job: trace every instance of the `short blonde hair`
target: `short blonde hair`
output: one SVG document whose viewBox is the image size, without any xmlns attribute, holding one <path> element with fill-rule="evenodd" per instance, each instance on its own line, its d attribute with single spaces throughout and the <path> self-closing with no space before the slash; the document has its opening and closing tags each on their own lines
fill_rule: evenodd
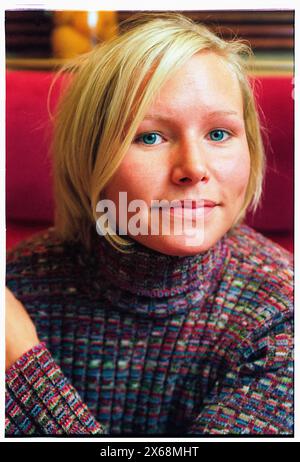
<svg viewBox="0 0 300 462">
<path fill-rule="evenodd" d="M 226 41 L 216 35 L 207 28 L 178 13 L 139 13 L 121 24 L 121 33 L 114 38 L 97 46 L 90 52 L 79 57 L 62 69 L 60 74 L 66 71 L 71 80 L 58 105 L 54 121 L 54 134 L 52 148 L 54 159 L 54 179 L 56 206 L 55 226 L 63 240 L 80 240 L 88 247 L 90 242 L 91 232 L 97 221 L 96 206 L 102 192 L 117 169 L 130 146 L 139 124 L 157 92 L 166 80 L 194 54 L 203 50 L 213 51 L 225 59 L 238 78 L 243 98 L 245 126 L 251 161 L 251 170 L 244 203 L 235 224 L 242 220 L 248 208 L 256 209 L 261 195 L 265 163 L 259 120 L 256 110 L 252 88 L 248 79 L 244 56 L 250 57 L 252 53 L 248 45 L 237 39 Z M 117 235 L 105 235 L 114 247 L 125 249 L 132 242 Z"/>
</svg>

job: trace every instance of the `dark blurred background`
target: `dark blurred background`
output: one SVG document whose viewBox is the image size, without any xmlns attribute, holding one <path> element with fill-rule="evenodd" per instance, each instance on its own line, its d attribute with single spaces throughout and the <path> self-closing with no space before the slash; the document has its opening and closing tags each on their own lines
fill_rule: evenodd
<svg viewBox="0 0 300 462">
<path fill-rule="evenodd" d="M 60 61 L 87 51 L 98 42 L 118 33 L 119 24 L 137 11 L 93 11 L 95 12 L 65 10 L 61 11 L 39 10 L 6 10 L 5 15 L 6 47 L 7 64 L 11 67 L 50 67 L 54 65 L 59 65 Z M 239 37 L 249 42 L 255 54 L 257 65 L 262 67 L 266 66 L 274 70 L 290 70 L 293 63 L 294 29 L 294 12 L 287 10 L 269 10 L 259 11 L 245 10 L 221 11 L 200 10 L 196 11 L 179 11 L 197 22 L 203 22 L 224 38 Z"/>
</svg>

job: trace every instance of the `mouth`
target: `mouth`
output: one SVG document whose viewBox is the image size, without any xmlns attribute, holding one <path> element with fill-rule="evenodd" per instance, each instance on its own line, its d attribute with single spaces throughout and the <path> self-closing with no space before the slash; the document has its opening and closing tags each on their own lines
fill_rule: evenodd
<svg viewBox="0 0 300 462">
<path fill-rule="evenodd" d="M 175 217 L 184 218 L 188 220 L 192 219 L 193 220 L 200 218 L 208 217 L 217 207 L 218 206 L 202 206 L 200 207 L 171 207 L 168 212 L 173 216 Z"/>
<path fill-rule="evenodd" d="M 150 208 L 156 208 L 172 210 L 173 209 L 194 209 L 213 208 L 221 204 L 217 202 L 207 199 L 199 199 L 195 200 L 191 199 L 186 199 L 182 200 L 178 199 L 174 199 L 170 201 L 167 201 L 164 203 L 155 204 Z"/>
<path fill-rule="evenodd" d="M 166 199 L 165 203 L 156 204 L 153 208 L 157 208 L 161 210 L 163 214 L 165 213 L 173 219 L 178 221 L 176 222 L 181 224 L 183 219 L 185 223 L 190 223 L 197 222 L 199 226 L 211 218 L 222 203 L 205 198 L 201 199 L 191 199 L 187 198 L 187 199 L 180 200 L 180 199 L 168 201 Z"/>
<path fill-rule="evenodd" d="M 182 200 L 174 200 L 169 202 L 165 205 L 161 204 L 160 208 L 165 211 L 173 217 L 179 219 L 185 219 L 188 221 L 194 221 L 198 219 L 202 220 L 208 218 L 213 212 L 220 204 L 216 202 L 209 199 L 200 199 L 196 200 L 190 199 L 186 199 Z"/>
<path fill-rule="evenodd" d="M 181 207 L 179 204 L 177 208 L 190 209 L 197 209 L 208 208 L 212 208 L 218 205 L 219 204 L 211 200 L 205 199 L 200 199 L 194 200 L 190 199 L 186 199 L 184 200 L 180 200 Z"/>
</svg>

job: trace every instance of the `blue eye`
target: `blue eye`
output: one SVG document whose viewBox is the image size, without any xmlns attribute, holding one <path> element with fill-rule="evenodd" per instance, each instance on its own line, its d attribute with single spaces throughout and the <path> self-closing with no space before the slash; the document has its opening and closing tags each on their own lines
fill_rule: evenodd
<svg viewBox="0 0 300 462">
<path fill-rule="evenodd" d="M 214 141 L 223 141 L 224 139 L 224 134 L 228 136 L 227 137 L 231 135 L 227 132 L 227 131 L 219 129 L 215 130 L 212 130 L 209 134 L 211 140 Z M 225 139 L 227 139 L 226 137 Z"/>
<path fill-rule="evenodd" d="M 146 145 L 154 145 L 159 144 L 159 138 L 163 138 L 158 133 L 154 132 L 150 132 L 141 135 L 137 137 L 135 141 L 139 143 L 142 143 Z"/>
</svg>

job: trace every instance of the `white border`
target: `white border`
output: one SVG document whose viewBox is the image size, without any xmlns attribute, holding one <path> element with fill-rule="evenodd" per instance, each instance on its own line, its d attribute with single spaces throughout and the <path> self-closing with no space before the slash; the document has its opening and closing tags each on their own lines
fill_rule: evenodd
<svg viewBox="0 0 300 462">
<path fill-rule="evenodd" d="M 299 404 L 297 397 L 299 393 L 299 345 L 297 341 L 300 337 L 297 313 L 295 317 L 296 322 L 295 333 L 295 357 L 296 361 L 295 382 L 295 435 L 294 439 L 278 438 L 242 438 L 177 438 L 112 438 L 48 438 L 4 438 L 4 395 L 3 391 L 5 386 L 4 361 L 4 309 L 1 310 L 0 324 L 2 329 L 0 333 L 1 341 L 0 364 L 1 389 L 0 398 L 0 441 L 10 442 L 15 441 L 45 442 L 64 441 L 71 442 L 88 441 L 97 444 L 119 442 L 154 442 L 158 444 L 162 442 L 193 442 L 201 445 L 201 442 L 229 442 L 234 441 L 259 442 L 300 441 Z M 206 9 L 215 10 L 219 9 L 226 10 L 266 10 L 270 9 L 295 10 L 295 63 L 296 67 L 295 80 L 295 127 L 300 127 L 297 94 L 297 89 L 300 83 L 298 69 L 298 48 L 300 29 L 298 17 L 299 8 L 295 1 L 285 0 L 254 0 L 241 4 L 240 0 L 231 1 L 211 0 L 205 9 L 199 1 L 183 0 L 177 1 L 143 0 L 143 10 L 195 10 Z M 96 10 L 141 10 L 141 3 L 136 1 L 111 0 L 108 2 L 103 0 L 67 1 L 48 0 L 44 2 L 33 1 L 29 3 L 5 1 L 1 4 L 0 57 L 3 71 L 5 67 L 4 36 L 4 10 L 15 9 L 37 9 L 59 10 L 63 9 Z M 0 183 L 1 209 L 1 249 L 0 253 L 1 263 L 1 308 L 4 306 L 5 251 L 5 191 L 4 187 L 5 161 L 5 106 L 4 102 L 5 72 L 1 72 L 0 95 L 1 103 L 1 135 L 0 142 L 1 148 L 0 173 L 3 179 Z M 299 217 L 298 211 L 299 183 L 296 179 L 296 174 L 299 170 L 299 158 L 295 154 L 295 236 L 298 235 L 299 228 L 298 224 Z M 298 304 L 300 285 L 298 266 L 299 256 L 298 242 L 295 237 L 295 308 Z M 299 153 L 299 141 L 298 130 L 295 130 L 295 153 Z"/>
</svg>

